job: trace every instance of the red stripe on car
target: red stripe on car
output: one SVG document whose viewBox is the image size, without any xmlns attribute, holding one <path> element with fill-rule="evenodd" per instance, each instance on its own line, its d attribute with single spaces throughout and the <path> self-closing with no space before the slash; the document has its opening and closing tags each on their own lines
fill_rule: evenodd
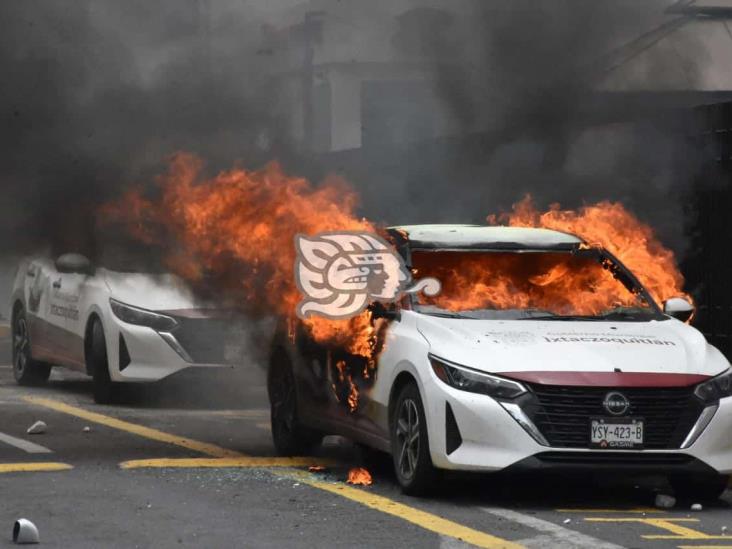
<svg viewBox="0 0 732 549">
<path fill-rule="evenodd" d="M 545 385 L 582 386 L 617 387 L 684 387 L 697 384 L 710 378 L 710 376 L 695 374 L 651 373 L 635 372 L 581 372 L 559 371 L 528 371 L 524 372 L 495 372 L 500 376 L 520 381 Z"/>
</svg>

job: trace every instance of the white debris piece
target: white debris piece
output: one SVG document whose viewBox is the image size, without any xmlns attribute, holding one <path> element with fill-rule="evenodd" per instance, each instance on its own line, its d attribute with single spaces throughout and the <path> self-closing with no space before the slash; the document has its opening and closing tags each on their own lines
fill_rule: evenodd
<svg viewBox="0 0 732 549">
<path fill-rule="evenodd" d="M 91 432 L 91 428 L 88 426 L 84 426 L 82 430 L 84 433 L 88 433 Z"/>
<path fill-rule="evenodd" d="M 37 421 L 27 429 L 27 434 L 42 434 L 46 432 L 47 426 L 45 422 L 39 420 Z"/>
<path fill-rule="evenodd" d="M 657 494 L 655 500 L 655 506 L 661 508 L 673 508 L 677 500 L 672 496 L 664 494 Z"/>
<path fill-rule="evenodd" d="M 39 533 L 37 528 L 29 519 L 21 518 L 15 521 L 13 529 L 13 534 L 12 538 L 14 543 L 19 544 L 39 544 Z"/>
<path fill-rule="evenodd" d="M 698 503 L 695 503 L 691 505 L 691 510 L 694 511 L 702 511 L 703 507 L 702 504 Z"/>
<path fill-rule="evenodd" d="M 721 528 L 722 535 L 726 535 L 727 530 L 727 526 L 725 525 L 724 524 Z"/>
<path fill-rule="evenodd" d="M 571 521 L 571 519 L 569 518 L 566 519 L 562 522 L 565 524 L 569 524 Z"/>
</svg>

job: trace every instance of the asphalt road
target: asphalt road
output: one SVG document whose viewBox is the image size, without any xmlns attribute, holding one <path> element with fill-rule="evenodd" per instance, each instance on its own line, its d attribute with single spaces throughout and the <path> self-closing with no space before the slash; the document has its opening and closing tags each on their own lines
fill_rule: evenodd
<svg viewBox="0 0 732 549">
<path fill-rule="evenodd" d="M 262 370 L 255 365 L 238 372 L 194 372 L 157 386 L 128 388 L 118 406 L 95 406 L 86 377 L 55 369 L 48 387 L 28 389 L 15 386 L 10 366 L 0 366 L 0 547 L 11 546 L 13 520 L 23 516 L 37 523 L 43 546 L 54 547 L 335 547 L 525 547 L 592 548 L 631 547 L 732 547 L 725 534 L 727 525 L 732 532 L 731 494 L 698 512 L 690 511 L 691 502 L 679 502 L 673 510 L 654 509 L 655 493 L 667 490 L 663 479 L 501 478 L 490 476 L 449 476 L 429 500 L 401 496 L 387 465 L 377 459 L 365 462 L 358 450 L 342 439 L 329 438 L 319 455 L 297 460 L 275 460 L 270 436 Z M 348 468 L 366 464 L 376 480 L 371 487 L 351 487 L 344 482 Z M 28 436 L 26 429 L 37 419 L 47 423 L 47 433 Z M 308 465 L 326 464 L 324 473 L 309 473 Z M 7 357 L 7 343 L 0 340 L 0 356 Z"/>
</svg>

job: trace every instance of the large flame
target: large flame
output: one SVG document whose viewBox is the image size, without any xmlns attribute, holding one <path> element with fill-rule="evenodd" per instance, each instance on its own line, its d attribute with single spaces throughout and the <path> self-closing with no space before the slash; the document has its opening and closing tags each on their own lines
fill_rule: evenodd
<svg viewBox="0 0 732 549">
<path fill-rule="evenodd" d="M 163 247 L 165 267 L 188 281 L 192 287 L 250 313 L 274 315 L 295 323 L 294 311 L 301 297 L 294 281 L 295 235 L 341 230 L 375 232 L 376 225 L 356 215 L 357 194 L 343 181 L 332 177 L 315 187 L 303 178 L 288 176 L 275 162 L 256 172 L 236 167 L 209 178 L 204 176 L 202 162 L 195 156 L 181 153 L 173 157 L 168 171 L 158 179 L 159 189 L 152 197 L 135 190 L 101 209 L 101 221 L 124 226 L 138 241 Z M 442 279 L 444 295 L 436 299 L 439 306 L 452 294 L 462 307 L 476 308 L 490 304 L 499 308 L 526 307 L 536 302 L 568 307 L 583 299 L 588 313 L 609 305 L 627 305 L 635 296 L 604 291 L 618 282 L 606 265 L 593 264 L 579 270 L 547 255 L 545 262 L 522 268 L 524 288 L 509 283 L 512 265 L 465 258 L 459 269 L 435 261 L 438 254 L 431 254 L 432 265 L 420 265 L 418 252 L 412 257 L 417 270 L 431 271 Z M 682 294 L 683 279 L 675 264 L 673 253 L 661 245 L 650 228 L 639 221 L 620 204 L 605 202 L 572 211 L 561 210 L 557 204 L 544 213 L 538 211 L 528 197 L 514 206 L 512 213 L 489 217 L 489 222 L 528 227 L 545 227 L 577 234 L 591 245 L 604 246 L 630 268 L 658 301 Z M 353 411 L 358 407 L 358 387 L 371 377 L 382 345 L 386 321 L 373 319 L 368 311 L 350 320 L 331 320 L 316 316 L 302 322 L 315 341 L 364 359 L 345 363 L 340 355 L 332 361 L 340 388 L 334 387 L 336 397 Z"/>
<path fill-rule="evenodd" d="M 511 226 L 540 227 L 571 233 L 579 236 L 592 246 L 599 246 L 608 250 L 633 272 L 655 300 L 660 303 L 672 297 L 683 296 L 689 298 L 683 291 L 684 278 L 679 269 L 673 252 L 664 246 L 655 235 L 652 228 L 638 219 L 620 203 L 604 201 L 596 204 L 584 206 L 576 210 L 562 210 L 560 204 L 554 204 L 545 212 L 539 212 L 530 196 L 526 196 L 523 200 L 514 205 L 511 213 L 488 216 L 488 222 L 492 224 L 503 223 Z"/>
<path fill-rule="evenodd" d="M 671 297 L 682 296 L 683 277 L 677 268 L 673 252 L 663 246 L 648 225 L 641 222 L 619 203 L 603 202 L 583 207 L 576 211 L 562 210 L 557 203 L 541 213 L 528 196 L 513 206 L 512 212 L 487 217 L 489 224 L 548 228 L 577 235 L 586 242 L 579 247 L 589 252 L 585 254 L 550 253 L 534 254 L 519 254 L 508 252 L 493 252 L 489 254 L 450 251 L 441 253 L 413 252 L 412 268 L 420 276 L 436 277 L 442 284 L 442 292 L 434 298 L 420 296 L 420 302 L 453 311 L 481 309 L 534 309 L 558 314 L 593 315 L 611 311 L 619 307 L 647 306 L 635 287 L 624 285 L 614 263 L 598 255 L 596 249 L 605 248 L 634 273 L 656 302 L 661 302 Z"/>
<path fill-rule="evenodd" d="M 294 236 L 299 233 L 311 235 L 321 232 L 342 230 L 375 232 L 376 228 L 372 223 L 355 215 L 357 194 L 340 179 L 330 178 L 316 188 L 305 179 L 286 175 L 275 162 L 256 172 L 238 168 L 222 172 L 209 179 L 202 175 L 202 162 L 195 156 L 181 153 L 173 157 L 169 170 L 158 181 L 161 190 L 155 199 L 148 198 L 138 191 L 129 192 L 121 201 L 103 207 L 101 218 L 104 222 L 121 222 L 139 239 L 149 244 L 166 245 L 165 265 L 173 272 L 184 278 L 194 287 L 216 288 L 226 301 L 246 310 L 292 319 L 300 295 L 294 280 Z M 336 345 L 353 354 L 372 358 L 375 352 L 377 335 L 369 313 L 365 312 L 350 320 L 330 320 L 316 316 L 304 321 L 316 341 Z"/>
</svg>

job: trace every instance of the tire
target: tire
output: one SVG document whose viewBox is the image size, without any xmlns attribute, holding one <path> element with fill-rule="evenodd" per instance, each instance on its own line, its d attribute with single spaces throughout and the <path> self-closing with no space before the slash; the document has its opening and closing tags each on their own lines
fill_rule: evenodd
<svg viewBox="0 0 732 549">
<path fill-rule="evenodd" d="M 88 359 L 91 361 L 90 368 L 92 373 L 93 385 L 93 397 L 95 402 L 99 404 L 107 404 L 111 403 L 115 400 L 117 385 L 111 381 L 109 370 L 106 342 L 103 328 L 100 319 L 94 319 L 90 335 L 91 335 L 90 355 Z"/>
<path fill-rule="evenodd" d="M 425 495 L 432 491 L 435 487 L 438 476 L 437 470 L 433 466 L 430 454 L 428 436 L 424 410 L 418 387 L 415 383 L 409 383 L 402 388 L 395 402 L 390 429 L 393 463 L 396 476 L 404 494 L 419 496 Z"/>
<path fill-rule="evenodd" d="M 669 477 L 669 481 L 677 498 L 683 499 L 707 501 L 716 501 L 723 494 L 727 487 L 730 479 L 728 475 L 712 474 L 701 474 L 673 475 Z"/>
<path fill-rule="evenodd" d="M 298 417 L 296 392 L 293 372 L 289 358 L 283 349 L 277 348 L 272 353 L 268 375 L 268 391 L 271 408 L 271 429 L 274 445 L 279 456 L 305 455 L 309 453 L 322 442 L 323 435 L 302 425 Z"/>
<path fill-rule="evenodd" d="M 35 386 L 44 384 L 48 380 L 52 365 L 35 360 L 31 356 L 31 346 L 30 335 L 27 321 L 23 307 L 21 305 L 13 317 L 12 330 L 13 342 L 12 353 L 14 378 L 19 385 L 28 386 Z"/>
</svg>

